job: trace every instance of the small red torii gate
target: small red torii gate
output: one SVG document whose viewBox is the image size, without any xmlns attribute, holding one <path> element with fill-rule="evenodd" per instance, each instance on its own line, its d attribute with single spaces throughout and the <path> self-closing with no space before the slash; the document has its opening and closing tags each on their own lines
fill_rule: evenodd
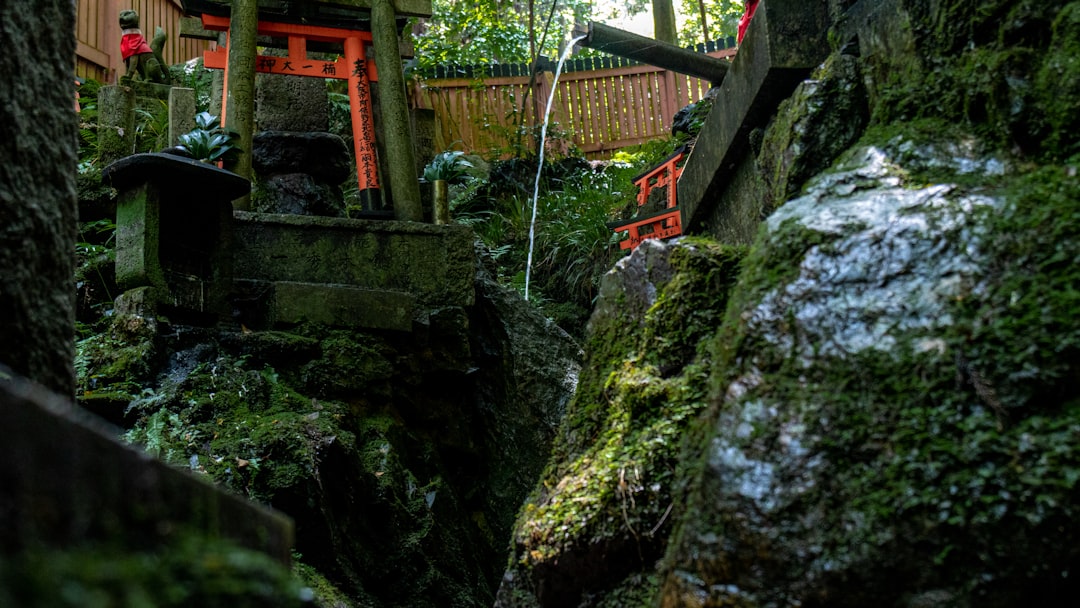
<svg viewBox="0 0 1080 608">
<path fill-rule="evenodd" d="M 377 155 L 370 83 L 378 81 L 375 63 L 367 59 L 365 47 L 372 42 L 372 32 L 340 28 L 265 21 L 259 20 L 257 30 L 259 35 L 288 38 L 288 55 L 283 57 L 256 55 L 255 72 L 264 73 L 348 80 L 350 106 L 358 184 L 361 194 L 379 188 Z M 342 43 L 345 55 L 334 61 L 315 60 L 307 58 L 307 45 L 308 41 Z M 224 125 L 228 80 L 228 54 L 227 47 L 203 52 L 205 68 L 224 69 L 225 77 L 221 120 Z M 229 17 L 204 14 L 202 18 L 203 29 L 229 32 Z M 373 197 L 376 193 L 370 192 L 366 195 Z"/>
<path fill-rule="evenodd" d="M 634 183 L 639 189 L 637 204 L 639 209 L 647 205 L 654 190 L 666 189 L 663 208 L 657 211 L 628 219 L 606 223 L 616 234 L 627 232 L 629 237 L 619 242 L 620 249 L 635 249 L 643 240 L 668 238 L 682 235 L 681 212 L 678 206 L 677 195 L 677 182 L 682 173 L 688 152 L 688 146 L 683 146 L 659 164 L 634 179 Z"/>
</svg>

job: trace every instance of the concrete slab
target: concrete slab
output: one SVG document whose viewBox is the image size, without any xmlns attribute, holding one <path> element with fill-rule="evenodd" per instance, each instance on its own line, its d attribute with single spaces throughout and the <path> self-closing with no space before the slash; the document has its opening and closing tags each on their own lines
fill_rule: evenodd
<svg viewBox="0 0 1080 608">
<path fill-rule="evenodd" d="M 829 25 L 827 0 L 762 0 L 732 65 L 720 87 L 721 91 L 701 131 L 678 184 L 678 197 L 684 233 L 702 233 L 704 221 L 722 201 L 724 191 L 731 182 L 733 171 L 747 153 L 749 133 L 755 128 L 764 127 L 780 102 L 791 94 L 797 84 L 828 56 L 827 30 Z"/>
</svg>

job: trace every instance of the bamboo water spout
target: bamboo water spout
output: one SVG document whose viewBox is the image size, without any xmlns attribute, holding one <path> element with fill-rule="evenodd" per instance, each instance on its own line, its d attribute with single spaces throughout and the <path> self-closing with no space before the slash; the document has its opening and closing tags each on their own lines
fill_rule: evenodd
<svg viewBox="0 0 1080 608">
<path fill-rule="evenodd" d="M 728 61 L 712 57 L 596 22 L 591 22 L 586 26 L 579 26 L 574 32 L 574 36 L 585 35 L 580 45 L 607 53 L 620 56 L 709 81 L 715 85 L 722 81 L 728 70 Z"/>
</svg>

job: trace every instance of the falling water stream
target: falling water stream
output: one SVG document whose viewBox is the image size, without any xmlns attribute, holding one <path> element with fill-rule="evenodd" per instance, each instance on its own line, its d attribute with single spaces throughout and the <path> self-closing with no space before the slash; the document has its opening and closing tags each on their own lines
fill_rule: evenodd
<svg viewBox="0 0 1080 608">
<path fill-rule="evenodd" d="M 551 107 L 555 96 L 560 75 L 565 61 L 574 48 L 575 44 L 587 36 L 582 35 L 570 40 L 563 51 L 559 59 L 543 117 L 540 140 L 538 166 L 534 186 L 534 192 L 532 200 L 532 209 L 529 233 L 529 244 L 525 277 L 525 287 L 524 296 L 525 300 L 529 300 L 529 288 L 534 245 L 538 193 L 544 159 L 546 134 Z"/>
</svg>

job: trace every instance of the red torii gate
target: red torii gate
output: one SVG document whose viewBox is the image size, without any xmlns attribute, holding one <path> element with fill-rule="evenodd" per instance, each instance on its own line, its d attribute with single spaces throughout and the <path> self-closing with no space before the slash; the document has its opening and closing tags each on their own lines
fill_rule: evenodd
<svg viewBox="0 0 1080 608">
<path fill-rule="evenodd" d="M 372 32 L 330 27 L 265 21 L 259 20 L 257 30 L 259 35 L 288 38 L 288 57 L 256 55 L 256 72 L 348 80 L 352 128 L 359 189 L 363 196 L 366 190 L 379 189 L 373 113 L 369 83 L 378 81 L 375 62 L 367 60 L 365 46 L 372 41 Z M 307 41 L 343 43 L 344 55 L 335 61 L 314 60 L 307 57 Z M 225 77 L 221 120 L 224 125 L 228 80 L 228 52 L 227 47 L 203 52 L 205 68 L 224 69 Z M 230 18 L 204 14 L 202 18 L 203 29 L 228 32 Z M 366 193 L 374 199 L 377 193 Z"/>
</svg>

